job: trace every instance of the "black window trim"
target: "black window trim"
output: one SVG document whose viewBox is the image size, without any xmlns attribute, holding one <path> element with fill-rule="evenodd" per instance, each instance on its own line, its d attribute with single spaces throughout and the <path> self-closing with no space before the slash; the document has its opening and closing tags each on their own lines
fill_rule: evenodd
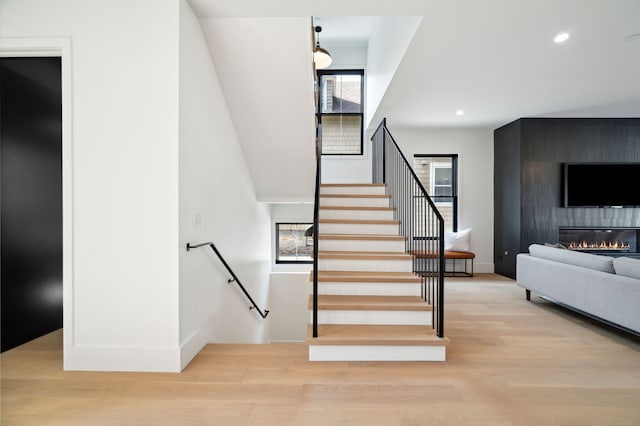
<svg viewBox="0 0 640 426">
<path fill-rule="evenodd" d="M 451 160 L 452 172 L 452 196 L 447 198 L 452 198 L 453 209 L 452 228 L 453 233 L 458 231 L 458 154 L 414 154 L 414 159 L 419 158 L 447 158 Z M 433 201 L 437 203 L 434 196 L 430 194 Z"/>
<path fill-rule="evenodd" d="M 314 259 L 306 260 L 280 260 L 279 243 L 279 234 L 280 232 L 279 225 L 306 225 L 313 226 L 313 222 L 275 222 L 275 264 L 312 264 Z"/>
<path fill-rule="evenodd" d="M 327 69 L 323 70 L 317 70 L 318 85 L 321 85 L 323 80 L 321 77 L 324 75 L 337 75 L 341 74 L 352 75 L 361 75 L 361 111 L 358 113 L 322 113 L 321 105 L 322 87 L 319 87 L 319 91 L 317 113 L 317 120 L 320 125 L 322 122 L 322 116 L 360 116 L 360 146 L 359 153 L 328 153 L 322 152 L 321 155 L 332 156 L 364 156 L 364 76 L 365 78 L 364 69 Z"/>
</svg>

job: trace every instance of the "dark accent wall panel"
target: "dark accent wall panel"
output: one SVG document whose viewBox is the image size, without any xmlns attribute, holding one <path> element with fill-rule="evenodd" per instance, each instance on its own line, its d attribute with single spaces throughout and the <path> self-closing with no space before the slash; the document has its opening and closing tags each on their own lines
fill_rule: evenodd
<svg viewBox="0 0 640 426">
<path fill-rule="evenodd" d="M 640 227 L 640 208 L 563 208 L 561 201 L 562 162 L 640 162 L 640 118 L 523 118 L 496 130 L 494 136 L 496 153 L 495 160 L 496 180 L 502 169 L 516 167 L 511 163 L 518 163 L 520 170 L 520 212 L 511 212 L 520 218 L 505 219 L 496 215 L 496 236 L 504 232 L 505 227 L 510 229 L 514 221 L 519 220 L 519 252 L 527 252 L 531 243 L 558 242 L 558 227 L 584 226 L 603 227 Z M 515 259 L 506 259 L 513 264 L 513 275 L 508 267 L 498 268 L 498 243 L 496 240 L 496 272 L 515 278 Z M 496 185 L 495 211 L 507 211 L 508 207 L 503 204 L 507 198 L 497 193 L 505 190 Z M 626 185 L 630 191 L 637 191 L 638 182 L 616 182 L 613 176 L 608 178 L 615 184 Z M 515 123 L 519 123 L 519 132 L 512 131 Z M 509 197 L 508 205 L 512 205 L 515 201 Z M 506 145 L 518 146 L 507 149 Z"/>
<path fill-rule="evenodd" d="M 521 130 L 520 122 L 516 121 L 500 128 L 494 132 L 494 162 L 495 166 L 494 177 L 494 263 L 495 272 L 507 276 L 515 276 L 515 255 L 519 252 L 520 238 L 520 221 L 521 197 L 520 176 L 521 172 L 520 155 L 520 144 L 512 141 L 518 140 Z"/>
<path fill-rule="evenodd" d="M 62 143 L 61 71 L 60 58 L 0 58 L 0 133 L 1 223 L 1 350 L 4 351 L 62 327 L 62 165 L 61 161 Z"/>
</svg>

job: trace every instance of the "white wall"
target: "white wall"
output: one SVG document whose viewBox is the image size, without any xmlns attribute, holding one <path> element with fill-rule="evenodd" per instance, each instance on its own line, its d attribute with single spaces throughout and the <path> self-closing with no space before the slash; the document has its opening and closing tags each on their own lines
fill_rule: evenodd
<svg viewBox="0 0 640 426">
<path fill-rule="evenodd" d="M 312 52 L 310 21 L 309 17 L 281 18 L 262 18 L 202 19 L 201 23 L 225 96 L 245 159 L 252 177 L 258 200 L 263 202 L 313 200 L 315 169 L 315 137 Z"/>
<path fill-rule="evenodd" d="M 305 341 L 310 315 L 308 308 L 308 302 L 309 296 L 312 292 L 312 284 L 309 280 L 310 273 L 306 272 L 275 272 L 271 274 L 270 293 L 270 306 L 272 310 L 270 314 L 270 342 L 282 342 Z"/>
<path fill-rule="evenodd" d="M 367 43 L 359 43 L 347 44 L 335 41 L 322 42 L 322 47 L 328 50 L 332 58 L 332 64 L 326 69 L 358 69 L 365 68 L 367 63 Z"/>
<path fill-rule="evenodd" d="M 66 369 L 179 371 L 178 330 L 178 143 L 177 0 L 96 1 L 3 0 L 0 4 L 0 37 L 24 39 L 44 38 L 38 42 L 47 45 L 46 37 L 70 37 L 71 86 L 63 89 L 70 95 L 72 111 L 64 111 L 73 136 L 72 163 L 64 164 L 63 173 L 72 173 L 73 251 L 65 249 L 64 258 L 72 257 L 72 275 L 64 276 L 64 365 Z"/>
<path fill-rule="evenodd" d="M 459 217 L 458 229 L 472 228 L 471 235 L 471 249 L 476 253 L 475 266 L 475 272 L 494 272 L 493 255 L 494 224 L 493 219 L 493 129 L 439 130 L 396 129 L 392 128 L 390 130 L 408 160 L 412 163 L 414 154 L 458 154 L 459 202 Z"/>
<path fill-rule="evenodd" d="M 302 272 L 311 270 L 311 265 L 307 264 L 275 264 L 276 254 L 276 242 L 275 227 L 276 223 L 313 223 L 314 207 L 313 203 L 292 203 L 290 204 L 270 204 L 271 220 L 271 246 L 272 268 L 273 272 L 291 272 L 295 271 Z"/>
<path fill-rule="evenodd" d="M 222 91 L 199 23 L 186 0 L 180 0 L 180 66 L 179 70 L 180 96 L 180 246 L 184 247 L 187 242 L 196 243 L 213 241 L 261 309 L 266 308 L 270 265 L 270 224 L 268 207 L 256 201 L 254 189 Z M 227 283 L 229 276 L 208 246 L 190 251 L 180 249 L 180 338 L 183 368 L 206 342 L 229 342 L 260 343 L 266 341 L 267 335 L 266 321 L 255 312 L 248 309 L 249 303 L 236 285 Z"/>
<path fill-rule="evenodd" d="M 423 18 L 419 16 L 382 16 L 376 18 L 368 44 L 367 59 L 368 82 L 367 87 L 367 98 L 366 103 L 367 109 L 365 123 L 366 127 L 375 126 L 380 123 L 372 122 L 376 111 L 393 78 L 400 63 Z"/>
<path fill-rule="evenodd" d="M 267 206 L 257 203 L 254 190 L 219 83 L 197 20 L 185 0 L 97 1 L 3 0 L 0 4 L 0 34 L 2 46 L 19 44 L 44 50 L 67 39 L 71 47 L 64 49 L 63 72 L 65 106 L 63 146 L 73 153 L 63 165 L 65 181 L 74 176 L 64 195 L 69 200 L 72 231 L 64 228 L 71 241 L 65 248 L 64 302 L 64 368 L 76 370 L 180 371 L 206 341 L 265 342 L 268 338 L 268 323 L 257 316 L 236 286 L 227 284 L 228 275 L 208 250 L 200 249 L 186 253 L 185 242 L 214 241 L 261 308 L 267 305 L 270 265 L 270 219 Z"/>
<path fill-rule="evenodd" d="M 306 327 L 309 321 L 309 312 L 307 308 L 308 297 L 311 292 L 311 285 L 309 278 L 312 264 L 275 264 L 276 253 L 275 248 L 275 224 L 279 222 L 313 222 L 314 205 L 307 203 L 300 203 L 296 204 L 271 204 L 272 256 L 272 270 L 269 289 L 269 303 L 272 310 L 269 315 L 269 330 L 270 341 L 304 341 L 306 337 Z"/>
</svg>

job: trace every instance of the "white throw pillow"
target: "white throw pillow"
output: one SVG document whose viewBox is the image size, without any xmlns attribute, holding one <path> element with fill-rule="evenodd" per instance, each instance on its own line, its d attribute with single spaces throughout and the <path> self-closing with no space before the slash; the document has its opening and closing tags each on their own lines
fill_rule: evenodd
<svg viewBox="0 0 640 426">
<path fill-rule="evenodd" d="M 445 231 L 444 242 L 445 250 L 452 251 L 462 251 L 466 252 L 470 251 L 470 237 L 471 227 L 457 232 Z"/>
</svg>

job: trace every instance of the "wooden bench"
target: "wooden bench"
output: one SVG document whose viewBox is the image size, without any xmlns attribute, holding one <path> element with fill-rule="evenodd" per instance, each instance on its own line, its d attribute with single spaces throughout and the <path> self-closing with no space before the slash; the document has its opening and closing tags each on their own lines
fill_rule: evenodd
<svg viewBox="0 0 640 426">
<path fill-rule="evenodd" d="M 473 277 L 474 273 L 474 267 L 473 262 L 475 257 L 475 253 L 471 252 L 455 251 L 445 250 L 444 255 L 444 260 L 451 260 L 453 270 L 447 270 L 445 265 L 445 276 L 455 277 L 460 276 Z M 434 259 L 437 255 L 432 252 L 413 252 L 412 254 L 418 259 Z M 456 266 L 460 260 L 464 262 L 464 270 L 458 270 Z M 470 271 L 469 268 L 469 262 L 470 264 Z"/>
</svg>

